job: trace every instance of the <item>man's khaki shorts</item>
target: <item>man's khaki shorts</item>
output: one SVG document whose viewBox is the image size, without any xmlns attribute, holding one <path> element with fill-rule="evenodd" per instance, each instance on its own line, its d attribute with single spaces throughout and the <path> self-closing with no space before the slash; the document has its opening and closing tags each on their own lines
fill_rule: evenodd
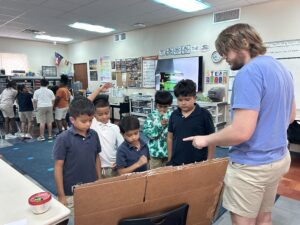
<svg viewBox="0 0 300 225">
<path fill-rule="evenodd" d="M 25 112 L 19 112 L 19 115 L 20 121 L 25 123 L 26 121 L 31 122 L 33 120 L 32 111 L 27 111 Z"/>
<path fill-rule="evenodd" d="M 13 108 L 13 105 L 0 104 L 0 109 L 2 112 L 4 118 L 14 118 L 15 116 Z"/>
<path fill-rule="evenodd" d="M 37 123 L 41 123 L 43 124 L 48 123 L 52 123 L 53 121 L 53 108 L 51 107 L 38 107 L 37 109 L 36 120 L 37 118 Z"/>
<path fill-rule="evenodd" d="M 225 185 L 223 196 L 223 207 L 237 215 L 249 218 L 256 218 L 259 212 L 271 212 L 274 204 L 279 182 L 282 176 L 288 172 L 291 160 L 289 150 L 283 159 L 268 164 L 257 166 L 252 166 L 235 163 L 230 162 L 228 166 L 224 181 Z"/>
<path fill-rule="evenodd" d="M 66 119 L 66 116 L 69 108 L 67 107 L 63 108 L 56 108 L 55 111 L 55 119 L 58 120 Z"/>
</svg>

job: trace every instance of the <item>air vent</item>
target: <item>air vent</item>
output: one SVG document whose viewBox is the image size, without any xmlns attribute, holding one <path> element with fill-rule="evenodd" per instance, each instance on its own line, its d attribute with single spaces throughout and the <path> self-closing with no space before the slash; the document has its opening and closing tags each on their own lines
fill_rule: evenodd
<svg viewBox="0 0 300 225">
<path fill-rule="evenodd" d="M 240 18 L 240 13 L 241 9 L 239 7 L 238 9 L 234 9 L 225 11 L 218 12 L 213 14 L 213 21 L 214 23 L 218 23 L 228 21 L 239 20 Z"/>
<path fill-rule="evenodd" d="M 114 40 L 117 41 L 122 41 L 126 39 L 126 33 L 120 33 L 122 34 L 118 34 L 114 36 Z"/>
<path fill-rule="evenodd" d="M 30 34 L 45 34 L 45 32 L 43 31 L 41 31 L 33 29 L 26 29 L 22 31 L 22 32 Z"/>
</svg>

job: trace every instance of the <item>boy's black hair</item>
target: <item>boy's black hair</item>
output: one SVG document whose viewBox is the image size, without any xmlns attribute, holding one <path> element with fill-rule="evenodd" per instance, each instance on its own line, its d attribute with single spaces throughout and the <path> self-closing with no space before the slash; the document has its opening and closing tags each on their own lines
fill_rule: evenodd
<svg viewBox="0 0 300 225">
<path fill-rule="evenodd" d="M 67 75 L 63 74 L 62 74 L 60 79 L 60 83 L 61 83 L 66 86 L 68 85 L 69 79 Z"/>
<path fill-rule="evenodd" d="M 41 86 L 45 87 L 49 84 L 48 79 L 47 81 L 44 77 L 41 81 Z"/>
<path fill-rule="evenodd" d="M 93 116 L 95 111 L 95 108 L 93 104 L 90 100 L 85 97 L 81 96 L 77 96 L 70 104 L 69 109 L 69 116 L 75 118 L 75 120 L 78 116 L 83 115 Z"/>
<path fill-rule="evenodd" d="M 98 97 L 98 95 L 93 102 L 96 109 L 97 108 L 102 108 L 109 107 L 110 105 L 108 100 L 106 100 L 108 99 L 101 96 Z"/>
<path fill-rule="evenodd" d="M 17 86 L 18 93 L 19 92 L 23 92 L 23 90 L 25 87 L 25 85 L 23 84 L 21 84 Z"/>
<path fill-rule="evenodd" d="M 8 82 L 6 86 L 8 88 L 15 88 L 17 84 L 16 85 L 16 81 L 12 80 L 13 81 L 8 81 Z"/>
<path fill-rule="evenodd" d="M 180 96 L 186 97 L 189 96 L 196 96 L 196 83 L 189 79 L 183 79 L 179 81 L 174 88 L 174 93 L 177 99 Z"/>
<path fill-rule="evenodd" d="M 135 116 L 127 116 L 125 117 L 124 117 L 120 120 L 119 125 L 121 133 L 124 134 L 124 133 L 129 131 L 138 129 L 140 128 L 140 124 L 138 118 Z"/>
<path fill-rule="evenodd" d="M 165 105 L 171 105 L 173 101 L 173 97 L 171 93 L 167 91 L 157 91 L 155 95 L 155 102 L 156 104 Z"/>
</svg>

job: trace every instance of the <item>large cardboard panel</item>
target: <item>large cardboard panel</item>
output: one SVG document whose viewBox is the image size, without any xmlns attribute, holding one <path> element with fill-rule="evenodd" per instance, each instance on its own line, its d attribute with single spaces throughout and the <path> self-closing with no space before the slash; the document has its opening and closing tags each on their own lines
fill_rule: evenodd
<svg viewBox="0 0 300 225">
<path fill-rule="evenodd" d="M 131 174 L 110 180 L 97 182 L 93 184 L 82 187 L 76 188 L 74 197 L 75 203 L 75 225 L 117 225 L 120 220 L 126 218 L 138 217 L 155 213 L 160 213 L 184 203 L 189 204 L 189 208 L 187 220 L 187 225 L 210 225 L 213 218 L 223 185 L 223 181 L 228 161 L 227 159 L 219 159 L 205 162 L 177 167 L 167 167 L 154 170 L 139 174 Z"/>
</svg>

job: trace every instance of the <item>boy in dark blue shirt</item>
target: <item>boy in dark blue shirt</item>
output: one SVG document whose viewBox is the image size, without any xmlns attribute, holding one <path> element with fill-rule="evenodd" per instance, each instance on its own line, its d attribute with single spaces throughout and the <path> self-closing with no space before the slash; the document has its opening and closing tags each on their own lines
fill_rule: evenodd
<svg viewBox="0 0 300 225">
<path fill-rule="evenodd" d="M 168 146 L 168 165 L 172 165 L 174 166 L 202 161 L 213 158 L 214 150 L 214 146 L 209 146 L 203 150 L 200 150 L 194 147 L 191 142 L 184 142 L 182 138 L 199 135 L 207 135 L 215 132 L 215 130 L 211 114 L 205 109 L 201 108 L 196 102 L 196 84 L 192 80 L 186 79 L 187 80 L 182 80 L 177 83 L 174 89 L 174 93 L 177 99 L 178 109 L 173 112 L 169 120 L 167 144 Z"/>
<path fill-rule="evenodd" d="M 33 117 L 32 113 L 34 109 L 33 106 L 32 100 L 33 96 L 33 94 L 29 93 L 29 91 L 27 87 L 23 84 L 18 86 L 18 92 L 17 97 L 16 99 L 19 106 L 19 116 L 21 123 L 21 137 L 30 139 L 32 138 L 31 134 L 32 128 L 32 123 Z"/>
<path fill-rule="evenodd" d="M 100 143 L 97 133 L 94 130 L 90 129 L 95 110 L 93 103 L 85 97 L 76 97 L 71 103 L 69 108 L 70 118 L 72 125 L 70 129 L 63 132 L 57 137 L 53 151 L 55 162 L 55 172 L 54 172 L 58 198 L 61 203 L 69 207 L 72 212 L 73 206 L 73 190 L 75 186 L 85 183 L 94 182 L 101 177 L 100 168 L 101 168 L 99 154 L 101 150 Z"/>
<path fill-rule="evenodd" d="M 117 153 L 116 162 L 119 174 L 122 174 L 134 172 L 141 172 L 147 170 L 147 166 L 148 160 L 150 156 L 149 151 L 147 144 L 140 137 L 139 130 L 140 126 L 139 121 L 136 117 L 132 116 L 126 116 L 128 117 L 123 117 L 120 121 L 119 125 L 121 133 L 122 133 L 125 140 L 118 148 Z"/>
</svg>

